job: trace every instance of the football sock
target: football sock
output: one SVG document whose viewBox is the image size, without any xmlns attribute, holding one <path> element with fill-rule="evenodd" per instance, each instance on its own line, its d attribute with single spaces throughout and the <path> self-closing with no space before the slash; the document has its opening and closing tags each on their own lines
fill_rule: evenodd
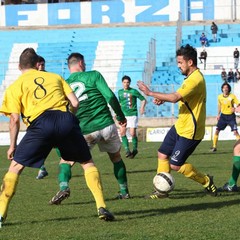
<svg viewBox="0 0 240 240">
<path fill-rule="evenodd" d="M 1 187 L 0 202 L 0 213 L 3 218 L 6 219 L 8 208 L 10 202 L 16 190 L 17 185 L 19 176 L 18 174 L 11 172 L 7 172 L 9 173 L 6 173 L 3 179 L 3 183 Z"/>
<path fill-rule="evenodd" d="M 239 140 L 240 139 L 240 135 L 238 134 L 234 135 L 236 136 L 236 140 Z"/>
<path fill-rule="evenodd" d="M 170 173 L 170 169 L 171 171 L 169 161 L 168 159 L 158 159 L 158 164 L 157 173 L 164 172 Z"/>
<path fill-rule="evenodd" d="M 46 169 L 44 165 L 42 165 L 40 169 L 40 170 L 45 171 L 46 171 Z"/>
<path fill-rule="evenodd" d="M 132 138 L 133 150 L 137 150 L 138 146 L 138 140 L 137 136 L 136 136 Z"/>
<path fill-rule="evenodd" d="M 233 161 L 232 174 L 230 178 L 228 183 L 229 183 L 230 186 L 236 185 L 237 184 L 238 176 L 239 178 L 240 168 L 240 156 L 233 156 Z"/>
<path fill-rule="evenodd" d="M 186 163 L 181 166 L 181 167 L 178 171 L 178 172 L 183 174 L 184 176 L 193 180 L 205 186 L 206 185 L 209 183 L 209 178 L 205 175 L 197 171 L 198 170 L 194 168 L 192 164 Z"/>
<path fill-rule="evenodd" d="M 57 154 L 59 158 L 61 158 L 61 154 L 58 148 L 55 148 Z"/>
<path fill-rule="evenodd" d="M 119 162 L 113 163 L 114 169 L 114 174 L 119 184 L 120 188 L 120 193 L 124 195 L 128 193 L 128 186 L 127 181 L 126 168 L 124 163 L 121 158 L 121 160 Z"/>
<path fill-rule="evenodd" d="M 66 190 L 69 186 L 69 182 L 71 178 L 71 166 L 69 164 L 65 163 L 61 163 L 60 165 L 59 163 L 59 171 L 58 178 L 60 190 Z"/>
<path fill-rule="evenodd" d="M 216 148 L 217 146 L 218 139 L 218 135 L 215 134 L 213 138 L 213 148 Z"/>
<path fill-rule="evenodd" d="M 121 137 L 123 146 L 124 146 L 125 151 L 129 151 L 129 143 L 127 138 L 126 135 Z"/>
<path fill-rule="evenodd" d="M 86 182 L 88 187 L 92 193 L 94 197 L 96 204 L 98 210 L 101 207 L 105 208 L 106 206 L 104 201 L 102 187 L 100 177 L 100 175 L 97 168 L 94 166 L 90 166 L 92 167 L 87 168 L 84 173 Z"/>
</svg>

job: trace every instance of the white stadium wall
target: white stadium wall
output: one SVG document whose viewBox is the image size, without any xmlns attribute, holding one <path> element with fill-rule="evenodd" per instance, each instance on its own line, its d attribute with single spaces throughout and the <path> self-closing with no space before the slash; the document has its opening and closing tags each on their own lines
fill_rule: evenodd
<svg viewBox="0 0 240 240">
<path fill-rule="evenodd" d="M 166 22 L 175 21 L 178 19 L 179 12 L 182 12 L 182 21 L 188 21 L 223 20 L 233 20 L 240 19 L 240 3 L 236 0 L 157 0 L 150 0 L 141 2 L 137 0 L 126 0 L 119 1 L 113 1 L 76 2 L 43 4 L 4 5 L 0 7 L 0 27 L 29 26 L 54 26 L 61 25 L 84 24 L 105 24 L 128 23 Z"/>
</svg>

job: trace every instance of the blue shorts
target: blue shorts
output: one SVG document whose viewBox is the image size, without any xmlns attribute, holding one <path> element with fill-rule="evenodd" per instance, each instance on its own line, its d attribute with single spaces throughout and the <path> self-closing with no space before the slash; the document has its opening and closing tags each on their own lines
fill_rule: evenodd
<svg viewBox="0 0 240 240">
<path fill-rule="evenodd" d="M 223 130 L 229 125 L 231 127 L 231 131 L 233 131 L 237 130 L 237 126 L 236 117 L 235 113 L 234 113 L 230 115 L 222 114 L 221 113 L 219 120 L 217 124 L 217 130 L 219 131 Z"/>
<path fill-rule="evenodd" d="M 47 157 L 53 147 L 57 147 L 59 150 L 63 159 L 65 160 L 78 162 L 82 163 L 91 160 L 91 155 L 88 146 L 81 132 L 78 119 L 70 112 L 54 111 L 46 111 L 33 121 L 31 125 L 28 127 L 25 135 L 17 147 L 14 156 L 14 160 L 24 166 L 39 168 L 43 165 L 44 161 Z"/>
<path fill-rule="evenodd" d="M 163 142 L 158 150 L 159 152 L 164 154 L 168 156 L 170 159 L 170 164 L 178 166 L 182 166 L 186 161 L 187 159 L 193 152 L 197 146 L 201 141 L 202 140 L 193 140 L 182 137 L 178 135 L 176 131 L 175 126 L 173 126 L 169 131 L 165 137 Z"/>
</svg>

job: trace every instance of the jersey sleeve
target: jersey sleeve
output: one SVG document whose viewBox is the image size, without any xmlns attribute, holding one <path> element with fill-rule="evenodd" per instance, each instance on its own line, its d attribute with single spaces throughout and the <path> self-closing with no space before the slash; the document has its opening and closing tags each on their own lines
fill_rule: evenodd
<svg viewBox="0 0 240 240">
<path fill-rule="evenodd" d="M 95 73 L 98 75 L 97 78 L 96 85 L 98 89 L 101 93 L 107 102 L 111 107 L 114 111 L 116 115 L 117 120 L 120 121 L 124 120 L 125 118 L 125 117 L 122 111 L 119 103 L 117 98 L 110 88 L 109 87 L 106 82 L 102 75 L 98 72 Z"/>
<path fill-rule="evenodd" d="M 197 82 L 192 79 L 189 78 L 189 79 L 184 80 L 183 85 L 182 83 L 181 87 L 176 91 L 182 96 L 183 100 L 186 96 L 190 96 L 195 94 L 195 90 L 197 86 Z"/>
<path fill-rule="evenodd" d="M 233 100 L 234 104 L 238 105 L 240 103 L 236 96 L 236 95 L 233 94 Z"/>
<path fill-rule="evenodd" d="M 62 87 L 63 85 L 63 90 L 66 96 L 72 92 L 73 92 L 73 91 L 69 84 L 61 77 Z"/>
<path fill-rule="evenodd" d="M 21 103 L 19 98 L 18 97 L 17 91 L 15 91 L 15 89 L 13 85 L 9 87 L 5 92 L 1 108 L 0 107 L 0 112 L 7 116 L 11 115 L 11 113 L 14 113 L 21 114 Z M 18 89 L 20 88 L 15 88 Z"/>
<path fill-rule="evenodd" d="M 137 90 L 135 88 L 135 92 L 138 99 L 139 98 L 141 101 L 146 100 L 144 96 Z"/>
</svg>

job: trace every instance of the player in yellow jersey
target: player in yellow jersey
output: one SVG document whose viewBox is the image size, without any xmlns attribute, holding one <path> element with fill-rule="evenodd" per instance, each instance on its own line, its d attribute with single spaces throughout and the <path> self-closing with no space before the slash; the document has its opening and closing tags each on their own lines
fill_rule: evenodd
<svg viewBox="0 0 240 240">
<path fill-rule="evenodd" d="M 211 149 L 212 153 L 217 151 L 217 144 L 220 131 L 224 130 L 228 125 L 232 128 L 231 129 L 236 137 L 236 140 L 239 140 L 240 138 L 238 131 L 237 126 L 235 111 L 235 107 L 239 106 L 239 102 L 237 98 L 234 94 L 231 93 L 231 87 L 227 82 L 223 83 L 221 87 L 222 92 L 223 93 L 218 96 L 218 106 L 217 125 L 213 139 L 213 145 Z"/>
<path fill-rule="evenodd" d="M 7 154 L 8 159 L 11 160 L 10 166 L 3 179 L 0 196 L 0 226 L 7 216 L 9 204 L 16 190 L 19 176 L 25 167 L 31 167 L 40 168 L 43 164 L 49 153 L 53 147 L 57 147 L 61 154 L 62 159 L 69 161 L 74 161 L 80 163 L 83 168 L 86 182 L 94 197 L 96 204 L 99 218 L 106 220 L 113 220 L 114 216 L 107 210 L 103 195 L 99 172 L 93 161 L 87 144 L 82 134 L 79 126 L 79 122 L 75 115 L 69 111 L 70 107 L 75 114 L 80 103 L 71 88 L 62 77 L 56 74 L 37 70 L 37 66 L 38 56 L 33 48 L 27 48 L 20 54 L 19 65 L 22 75 L 6 90 L 0 112 L 10 117 L 9 127 L 10 135 L 10 145 Z M 22 116 L 24 122 L 28 127 L 25 135 L 17 147 L 17 139 L 19 131 L 20 121 L 20 116 Z"/>
<path fill-rule="evenodd" d="M 176 52 L 178 66 L 182 73 L 186 77 L 181 86 L 176 92 L 170 93 L 154 92 L 149 89 L 144 83 L 139 81 L 138 84 L 139 89 L 147 95 L 154 98 L 154 103 L 158 105 L 162 104 L 165 102 L 170 102 L 174 103 L 178 102 L 179 106 L 179 115 L 175 125 L 171 127 L 158 151 L 158 164 L 157 173 L 161 172 L 165 172 L 169 173 L 172 170 L 176 171 L 193 180 L 199 183 L 204 187 L 206 192 L 214 196 L 217 196 L 217 189 L 213 182 L 213 177 L 211 177 L 198 171 L 194 166 L 186 161 L 204 137 L 205 130 L 206 108 L 206 86 L 204 77 L 197 67 L 197 50 L 188 44 L 179 48 Z M 169 196 L 166 194 L 161 194 L 155 190 L 148 198 L 156 199 Z"/>
</svg>

